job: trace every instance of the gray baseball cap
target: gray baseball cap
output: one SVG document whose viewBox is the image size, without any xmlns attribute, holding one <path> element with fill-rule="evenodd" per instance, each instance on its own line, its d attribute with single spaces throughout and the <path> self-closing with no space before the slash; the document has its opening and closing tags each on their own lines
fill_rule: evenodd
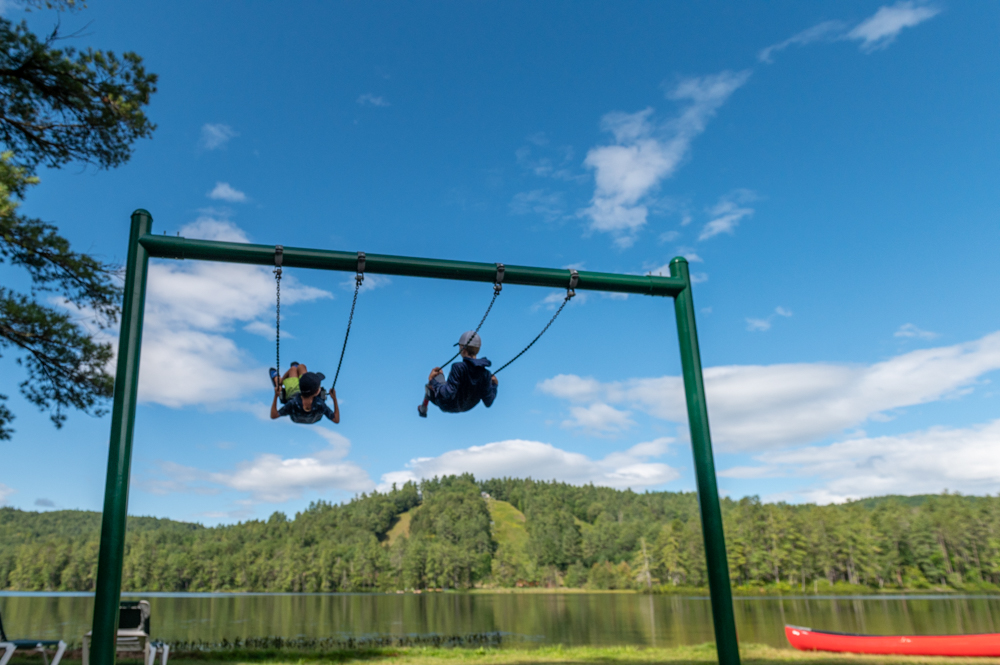
<svg viewBox="0 0 1000 665">
<path fill-rule="evenodd" d="M 459 342 L 454 346 L 478 348 L 481 348 L 481 338 L 475 331 L 466 331 L 461 336 Z"/>
</svg>

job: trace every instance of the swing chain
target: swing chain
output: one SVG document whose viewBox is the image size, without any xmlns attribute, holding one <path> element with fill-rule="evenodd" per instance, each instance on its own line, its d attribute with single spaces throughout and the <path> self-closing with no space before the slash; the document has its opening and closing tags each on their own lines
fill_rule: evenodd
<svg viewBox="0 0 1000 665">
<path fill-rule="evenodd" d="M 274 261 L 275 267 L 273 271 L 276 281 L 276 370 L 280 373 L 280 284 L 282 275 L 283 245 L 275 245 Z"/>
<path fill-rule="evenodd" d="M 339 375 L 346 350 L 346 348 L 352 325 L 356 305 L 360 288 L 364 280 L 364 273 L 366 265 L 366 258 L 365 253 L 359 251 L 357 265 L 356 283 L 346 331 L 343 344 L 334 379 L 331 387 L 331 391 L 335 388 Z"/>
<path fill-rule="evenodd" d="M 473 338 L 475 338 L 488 316 L 497 298 L 500 294 L 502 290 L 502 284 L 505 272 L 505 266 L 501 263 L 496 263 L 497 270 L 494 283 L 494 294 L 488 307 L 481 320 L 474 331 Z M 460 350 L 439 367 L 444 368 L 457 358 L 461 353 L 461 347 Z"/>
<path fill-rule="evenodd" d="M 544 334 L 555 321 L 572 298 L 576 295 L 575 290 L 579 281 L 579 275 L 577 270 L 571 268 L 570 273 L 570 282 L 567 289 L 567 293 L 559 307 L 540 333 L 523 349 L 519 353 L 493 373 L 495 375 L 510 365 L 530 349 Z"/>
</svg>

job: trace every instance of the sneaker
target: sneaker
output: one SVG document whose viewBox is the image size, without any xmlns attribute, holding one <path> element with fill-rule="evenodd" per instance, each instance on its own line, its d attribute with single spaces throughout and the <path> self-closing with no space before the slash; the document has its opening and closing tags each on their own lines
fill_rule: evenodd
<svg viewBox="0 0 1000 665">
<path fill-rule="evenodd" d="M 276 383 L 278 377 L 278 373 L 276 369 L 274 368 L 269 368 L 269 375 L 272 380 L 272 383 Z"/>
<path fill-rule="evenodd" d="M 292 362 L 290 365 L 290 367 L 296 367 L 300 364 L 297 362 Z"/>
<path fill-rule="evenodd" d="M 418 405 L 418 415 L 423 418 L 427 417 L 428 410 L 426 405 L 424 404 L 420 404 L 422 405 Z"/>
</svg>

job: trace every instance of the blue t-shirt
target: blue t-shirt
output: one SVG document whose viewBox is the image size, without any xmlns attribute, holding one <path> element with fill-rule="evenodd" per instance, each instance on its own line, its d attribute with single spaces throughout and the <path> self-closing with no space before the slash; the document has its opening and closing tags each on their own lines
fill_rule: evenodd
<svg viewBox="0 0 1000 665">
<path fill-rule="evenodd" d="M 300 392 L 286 402 L 278 411 L 279 416 L 289 416 L 293 422 L 303 424 L 313 424 L 321 420 L 324 414 L 332 421 L 334 420 L 334 411 L 325 403 L 326 392 L 324 391 L 313 399 L 310 411 L 305 410 L 303 404 L 303 398 Z"/>
</svg>

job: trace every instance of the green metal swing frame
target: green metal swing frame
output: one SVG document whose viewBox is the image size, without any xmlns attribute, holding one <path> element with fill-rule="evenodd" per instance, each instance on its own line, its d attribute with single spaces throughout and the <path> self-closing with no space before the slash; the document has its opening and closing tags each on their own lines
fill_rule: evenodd
<svg viewBox="0 0 1000 665">
<path fill-rule="evenodd" d="M 275 246 L 199 240 L 152 234 L 152 215 L 141 208 L 132 213 L 111 424 L 111 432 L 96 587 L 90 660 L 97 665 L 114 665 L 126 529 L 128 497 L 145 300 L 149 258 L 200 260 L 271 266 L 274 262 Z M 721 665 L 740 665 L 722 519 L 711 441 L 688 263 L 682 256 L 670 261 L 670 277 L 615 274 L 579 271 L 576 289 L 672 297 L 674 302 L 704 542 L 718 657 Z M 496 264 L 366 254 L 366 273 L 492 283 L 496 275 Z M 285 247 L 283 266 L 356 273 L 357 253 Z M 552 288 L 567 288 L 567 270 L 505 265 L 504 283 Z"/>
</svg>

